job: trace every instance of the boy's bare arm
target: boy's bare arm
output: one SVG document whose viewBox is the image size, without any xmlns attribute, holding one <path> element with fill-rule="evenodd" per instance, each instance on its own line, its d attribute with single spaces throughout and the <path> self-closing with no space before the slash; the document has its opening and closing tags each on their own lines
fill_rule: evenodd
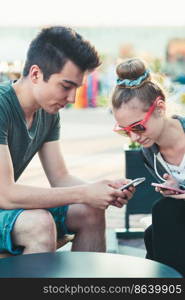
<svg viewBox="0 0 185 300">
<path fill-rule="evenodd" d="M 45 188 L 28 186 L 20 184 L 15 183 L 14 179 L 14 175 L 12 162 L 8 146 L 6 145 L 0 145 L 0 208 L 5 209 L 10 209 L 23 208 L 27 209 L 56 207 L 58 206 L 75 203 L 82 203 L 87 204 L 91 206 L 103 209 L 107 208 L 110 203 L 117 197 L 122 195 L 120 191 L 110 187 L 108 181 L 101 181 L 96 183 L 90 184 L 84 184 L 77 186 L 59 188 L 61 187 Z M 67 171 L 63 171 L 64 173 L 64 177 L 67 176 Z"/>
<path fill-rule="evenodd" d="M 79 185 L 87 183 L 86 181 L 74 176 L 70 174 L 66 166 L 62 153 L 61 149 L 61 145 L 59 141 L 55 141 L 51 142 L 45 143 L 39 152 L 39 157 L 41 161 L 42 165 L 47 177 L 49 182 L 52 187 L 63 187 L 70 186 Z"/>
</svg>

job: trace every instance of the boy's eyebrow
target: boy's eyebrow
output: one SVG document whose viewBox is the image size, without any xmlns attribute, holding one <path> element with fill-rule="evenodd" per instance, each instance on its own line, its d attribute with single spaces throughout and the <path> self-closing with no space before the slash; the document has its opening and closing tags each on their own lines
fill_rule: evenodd
<svg viewBox="0 0 185 300">
<path fill-rule="evenodd" d="M 76 83 L 70 80 L 67 80 L 63 79 L 63 81 L 72 85 L 76 87 L 80 87 L 82 85 L 79 85 Z"/>
</svg>

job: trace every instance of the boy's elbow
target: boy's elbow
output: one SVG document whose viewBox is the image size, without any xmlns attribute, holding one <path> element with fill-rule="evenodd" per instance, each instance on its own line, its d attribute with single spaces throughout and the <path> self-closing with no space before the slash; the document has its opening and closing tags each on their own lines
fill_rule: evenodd
<svg viewBox="0 0 185 300">
<path fill-rule="evenodd" d="M 10 189 L 9 192 L 7 188 L 7 190 L 3 189 L 1 189 L 0 194 L 0 209 L 13 209 L 12 197 L 10 196 L 11 194 Z"/>
</svg>

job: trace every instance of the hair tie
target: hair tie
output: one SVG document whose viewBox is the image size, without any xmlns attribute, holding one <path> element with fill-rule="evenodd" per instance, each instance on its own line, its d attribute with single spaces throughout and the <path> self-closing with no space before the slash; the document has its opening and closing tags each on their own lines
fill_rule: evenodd
<svg viewBox="0 0 185 300">
<path fill-rule="evenodd" d="M 142 74 L 144 75 L 139 76 L 137 79 L 133 80 L 127 79 L 123 79 L 123 80 L 119 78 L 117 80 L 117 85 L 119 86 L 124 85 L 126 87 L 131 87 L 136 86 L 136 87 L 140 85 L 142 82 L 143 81 L 145 80 L 148 75 L 149 75 L 150 71 L 148 69 Z"/>
</svg>

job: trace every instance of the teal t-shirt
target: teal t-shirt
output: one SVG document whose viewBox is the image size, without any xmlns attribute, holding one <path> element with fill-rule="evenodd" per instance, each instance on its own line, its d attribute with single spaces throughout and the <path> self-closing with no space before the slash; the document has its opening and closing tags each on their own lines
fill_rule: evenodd
<svg viewBox="0 0 185 300">
<path fill-rule="evenodd" d="M 41 109 L 36 112 L 33 120 L 31 128 L 28 129 L 27 126 L 23 110 L 20 105 L 19 101 L 13 88 L 11 82 L 0 83 L 0 144 L 8 145 L 12 160 L 13 164 L 14 172 L 14 177 L 15 181 L 17 180 L 28 164 L 45 142 L 53 141 L 59 139 L 60 133 L 60 118 L 59 113 L 54 114 L 50 114 Z"/>
</svg>

